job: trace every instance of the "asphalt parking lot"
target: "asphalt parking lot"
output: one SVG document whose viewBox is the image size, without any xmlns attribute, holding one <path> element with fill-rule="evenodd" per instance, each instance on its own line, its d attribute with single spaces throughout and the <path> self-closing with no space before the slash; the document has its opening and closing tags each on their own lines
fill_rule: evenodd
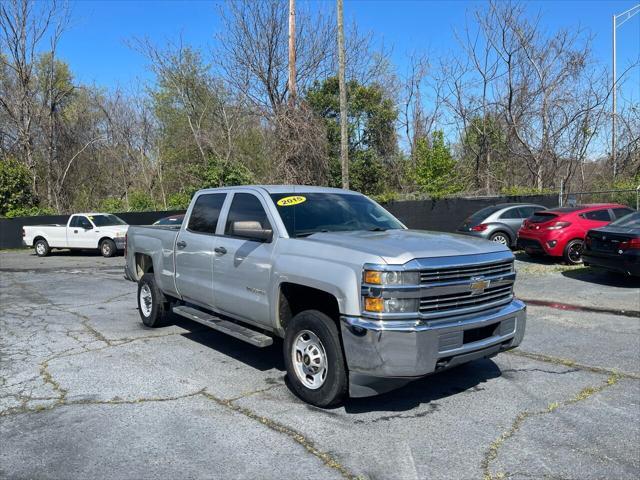
<svg viewBox="0 0 640 480">
<path fill-rule="evenodd" d="M 349 400 L 344 406 L 326 411 L 302 403 L 287 389 L 279 344 L 261 350 L 186 320 L 156 330 L 143 327 L 136 310 L 135 285 L 123 279 L 123 257 L 107 259 L 91 254 L 57 254 L 43 259 L 25 252 L 0 252 L 0 478 L 306 478 L 499 479 L 560 478 L 565 479 L 634 478 L 640 477 L 640 282 L 585 268 L 565 268 L 543 261 L 518 260 L 517 295 L 530 302 L 526 338 L 519 349 L 435 375 L 379 397 Z"/>
</svg>

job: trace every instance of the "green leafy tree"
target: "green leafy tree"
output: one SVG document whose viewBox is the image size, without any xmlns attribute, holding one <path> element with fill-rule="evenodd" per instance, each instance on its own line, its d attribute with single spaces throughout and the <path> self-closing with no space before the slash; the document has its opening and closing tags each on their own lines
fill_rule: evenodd
<svg viewBox="0 0 640 480">
<path fill-rule="evenodd" d="M 349 112 L 348 124 L 351 188 L 367 194 L 380 193 L 387 180 L 385 163 L 391 162 L 397 152 L 397 139 L 395 128 L 398 113 L 394 103 L 379 85 L 363 85 L 352 79 L 347 85 L 347 96 Z M 339 90 L 337 77 L 331 77 L 322 82 L 316 82 L 306 95 L 306 100 L 315 113 L 324 118 L 329 146 L 329 183 L 338 187 L 341 183 L 340 159 Z M 375 170 L 375 176 L 366 172 L 367 167 Z"/>
<path fill-rule="evenodd" d="M 31 177 L 29 169 L 22 163 L 12 158 L 4 160 L 0 160 L 0 215 L 5 215 L 10 211 L 20 209 L 33 207 L 35 203 L 35 199 L 31 187 Z"/>
<path fill-rule="evenodd" d="M 444 135 L 442 131 L 436 131 L 432 133 L 431 143 L 428 143 L 426 138 L 422 138 L 417 141 L 416 152 L 416 168 L 414 174 L 415 181 L 421 191 L 429 195 L 430 198 L 437 199 L 441 197 L 459 192 L 463 189 L 456 173 L 456 163 L 452 156 L 449 148 L 444 141 Z"/>
</svg>

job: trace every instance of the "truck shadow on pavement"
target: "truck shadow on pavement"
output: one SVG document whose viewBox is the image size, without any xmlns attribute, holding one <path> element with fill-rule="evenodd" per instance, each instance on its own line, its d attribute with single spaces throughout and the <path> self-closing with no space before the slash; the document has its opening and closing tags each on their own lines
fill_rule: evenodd
<svg viewBox="0 0 640 480">
<path fill-rule="evenodd" d="M 284 372 L 285 368 L 282 351 L 282 341 L 279 339 L 274 339 L 273 345 L 263 348 L 256 347 L 225 334 L 200 325 L 200 324 L 178 317 L 172 321 L 173 324 L 189 331 L 189 333 L 182 334 L 183 337 L 196 342 L 206 347 L 217 351 L 224 355 L 228 356 L 260 371 L 265 371 L 275 369 Z"/>
<path fill-rule="evenodd" d="M 344 406 L 346 412 L 355 414 L 379 411 L 396 412 L 403 412 L 411 410 L 423 404 L 429 404 L 428 409 L 412 415 L 418 417 L 425 416 L 435 411 L 439 408 L 437 401 L 444 398 L 456 395 L 468 395 L 485 389 L 483 384 L 502 375 L 500 368 L 490 359 L 478 360 L 435 374 L 416 380 L 403 387 L 384 394 L 372 397 L 348 399 Z M 381 417 L 377 420 L 386 420 L 395 417 L 392 415 L 387 417 Z M 401 416 L 406 419 L 406 414 Z"/>
<path fill-rule="evenodd" d="M 403 412 L 411 410 L 423 404 L 429 404 L 429 409 L 425 412 L 418 412 L 416 416 L 423 416 L 438 408 L 437 400 L 455 395 L 465 395 L 484 390 L 483 384 L 502 375 L 500 368 L 491 359 L 482 359 L 413 381 L 405 386 L 387 393 L 372 397 L 347 399 L 344 404 L 345 412 L 355 414 L 378 411 L 391 412 Z M 227 335 L 201 326 L 197 323 L 180 317 L 171 322 L 189 332 L 182 336 L 245 364 L 250 367 L 262 372 L 274 370 L 285 373 L 285 368 L 282 350 L 282 341 L 274 338 L 274 345 L 260 349 Z M 297 395 L 289 388 L 293 399 Z M 289 387 L 289 381 L 285 378 L 285 384 Z"/>
</svg>

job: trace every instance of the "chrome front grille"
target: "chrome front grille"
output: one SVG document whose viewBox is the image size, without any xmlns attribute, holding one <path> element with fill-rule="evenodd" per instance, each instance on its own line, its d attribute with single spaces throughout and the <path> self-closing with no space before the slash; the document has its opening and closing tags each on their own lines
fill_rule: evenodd
<svg viewBox="0 0 640 480">
<path fill-rule="evenodd" d="M 510 302 L 513 297 L 512 288 L 512 284 L 507 284 L 494 287 L 489 287 L 479 294 L 475 294 L 470 291 L 425 297 L 420 299 L 420 313 L 425 316 L 432 317 L 444 317 L 454 315 L 460 315 L 493 308 Z"/>
<path fill-rule="evenodd" d="M 478 265 L 467 266 L 445 267 L 420 271 L 421 284 L 429 284 L 436 282 L 464 280 L 469 280 L 474 277 L 483 276 L 491 276 L 503 274 L 507 274 L 512 272 L 512 260 L 507 260 L 493 263 Z"/>
</svg>

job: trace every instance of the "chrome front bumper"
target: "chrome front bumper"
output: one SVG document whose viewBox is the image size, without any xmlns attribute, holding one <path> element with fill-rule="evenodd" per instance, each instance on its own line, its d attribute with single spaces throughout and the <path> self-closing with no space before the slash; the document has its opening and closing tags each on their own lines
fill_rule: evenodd
<svg viewBox="0 0 640 480">
<path fill-rule="evenodd" d="M 124 237 L 118 237 L 113 239 L 116 246 L 117 250 L 124 250 L 126 243 L 126 241 Z"/>
<path fill-rule="evenodd" d="M 432 321 L 417 320 L 405 321 L 379 321 L 347 316 L 341 317 L 341 327 L 344 349 L 350 376 L 350 394 L 354 397 L 374 395 L 395 388 L 416 378 L 479 358 L 489 357 L 519 345 L 523 338 L 526 325 L 526 304 L 515 299 L 510 303 L 490 313 Z"/>
</svg>

